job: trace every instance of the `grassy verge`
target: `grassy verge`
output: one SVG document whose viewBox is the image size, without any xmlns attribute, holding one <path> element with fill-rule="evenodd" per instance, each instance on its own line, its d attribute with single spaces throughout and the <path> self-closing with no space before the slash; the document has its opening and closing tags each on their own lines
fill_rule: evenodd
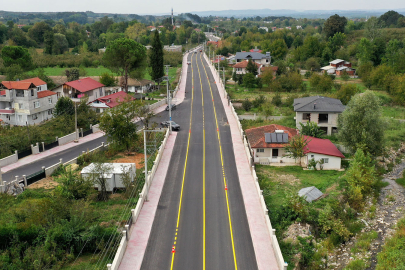
<svg viewBox="0 0 405 270">
<path fill-rule="evenodd" d="M 398 222 L 397 226 L 396 231 L 393 236 L 388 239 L 383 247 L 382 251 L 378 255 L 378 260 L 376 270 L 383 270 L 387 269 L 394 270 L 405 269 L 405 255 L 404 251 L 405 243 L 405 219 L 403 219 Z"/>
</svg>

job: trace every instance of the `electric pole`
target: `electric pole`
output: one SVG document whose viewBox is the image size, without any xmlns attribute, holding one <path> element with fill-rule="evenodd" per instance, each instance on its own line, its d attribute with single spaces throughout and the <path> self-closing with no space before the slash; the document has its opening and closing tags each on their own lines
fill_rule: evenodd
<svg viewBox="0 0 405 270">
<path fill-rule="evenodd" d="M 76 132 L 75 136 L 77 138 L 73 141 L 76 143 L 80 140 L 78 139 L 77 124 L 77 104 L 75 101 L 75 134 Z"/>
<path fill-rule="evenodd" d="M 169 134 L 173 133 L 172 132 L 172 128 L 171 109 L 170 99 L 169 82 L 169 69 L 170 65 L 165 65 L 166 69 L 167 77 L 167 102 L 169 109 Z"/>
</svg>

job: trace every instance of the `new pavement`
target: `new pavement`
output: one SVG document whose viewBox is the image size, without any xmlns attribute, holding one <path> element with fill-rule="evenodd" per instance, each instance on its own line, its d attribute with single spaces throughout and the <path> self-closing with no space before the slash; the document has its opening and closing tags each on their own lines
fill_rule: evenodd
<svg viewBox="0 0 405 270">
<path fill-rule="evenodd" d="M 182 131 L 178 132 L 161 197 L 157 209 L 151 233 L 141 268 L 147 270 L 181 269 L 186 270 L 225 269 L 257 269 L 256 261 L 239 183 L 228 122 L 212 74 L 199 53 L 188 56 L 192 67 L 188 69 L 185 100 L 172 114 L 172 119 L 181 126 Z M 171 253 L 174 247 L 175 253 Z"/>
</svg>

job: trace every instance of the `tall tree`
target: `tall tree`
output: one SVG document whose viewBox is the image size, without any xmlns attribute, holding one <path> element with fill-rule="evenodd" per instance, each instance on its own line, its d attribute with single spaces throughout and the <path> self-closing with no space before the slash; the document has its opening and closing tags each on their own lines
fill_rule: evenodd
<svg viewBox="0 0 405 270">
<path fill-rule="evenodd" d="M 1 56 L 3 60 L 4 67 L 8 67 L 12 65 L 17 65 L 21 67 L 25 72 L 34 68 L 33 62 L 31 56 L 28 51 L 28 50 L 22 47 L 18 46 L 4 46 L 1 52 Z"/>
<path fill-rule="evenodd" d="M 285 156 L 296 159 L 300 159 L 300 166 L 301 164 L 301 160 L 305 155 L 306 145 L 307 147 L 308 142 L 302 134 L 299 134 L 293 137 L 292 137 L 288 145 L 287 144 L 284 148 L 286 152 Z"/>
<path fill-rule="evenodd" d="M 249 59 L 247 64 L 246 71 L 249 73 L 253 74 L 255 77 L 258 73 L 258 68 L 255 62 L 250 59 Z"/>
<path fill-rule="evenodd" d="M 146 63 L 146 48 L 142 45 L 133 40 L 125 38 L 121 38 L 111 42 L 107 48 L 105 53 L 103 57 L 103 61 L 106 66 L 113 71 L 123 76 L 123 86 L 126 92 L 128 92 L 128 78 L 130 73 L 137 70 L 145 67 Z"/>
<path fill-rule="evenodd" d="M 328 38 L 333 36 L 337 33 L 339 32 L 344 34 L 345 26 L 347 24 L 347 20 L 343 15 L 342 17 L 336 14 L 334 15 L 329 17 L 324 24 L 323 30 L 325 34 Z"/>
<path fill-rule="evenodd" d="M 359 147 L 373 156 L 376 156 L 382 153 L 384 146 L 384 133 L 385 123 L 381 116 L 381 109 L 379 103 L 379 99 L 372 91 L 367 91 L 364 93 L 355 95 L 349 102 L 346 108 L 338 119 L 338 137 L 341 142 L 350 149 L 350 150 L 354 154 Z"/>
<path fill-rule="evenodd" d="M 151 76 L 152 80 L 156 80 L 164 76 L 163 57 L 163 46 L 160 40 L 159 30 L 158 32 L 156 29 L 152 42 L 152 46 L 149 58 L 150 58 L 150 64 L 152 68 L 151 71 Z"/>
</svg>

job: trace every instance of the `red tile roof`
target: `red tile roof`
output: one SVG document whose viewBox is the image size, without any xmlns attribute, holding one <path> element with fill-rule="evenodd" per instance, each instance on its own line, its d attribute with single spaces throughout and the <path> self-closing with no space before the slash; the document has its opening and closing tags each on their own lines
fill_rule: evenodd
<svg viewBox="0 0 405 270">
<path fill-rule="evenodd" d="M 129 95 L 124 91 L 121 91 L 110 95 L 108 95 L 97 99 L 97 100 L 105 104 L 109 107 L 112 108 L 118 105 L 119 105 L 119 103 L 124 101 L 126 98 L 131 97 L 131 101 L 135 99 Z"/>
<path fill-rule="evenodd" d="M 246 60 L 235 64 L 233 67 L 236 68 L 246 68 L 248 63 L 248 60 Z M 259 69 L 260 65 L 258 63 L 254 62 L 254 63 Z"/>
<path fill-rule="evenodd" d="M 273 72 L 277 72 L 278 70 L 278 66 L 273 66 L 269 67 L 262 67 L 261 70 L 263 72 L 268 69 L 271 68 Z"/>
<path fill-rule="evenodd" d="M 308 143 L 307 145 L 307 149 L 305 150 L 305 154 L 310 153 L 314 153 L 326 155 L 330 156 L 334 156 L 338 157 L 345 158 L 345 157 L 330 140 L 326 139 L 321 139 L 313 137 L 308 136 L 304 136 L 305 140 L 306 138 Z"/>
<path fill-rule="evenodd" d="M 47 97 L 52 95 L 56 95 L 57 93 L 47 90 L 43 90 L 45 91 L 41 91 L 37 92 L 37 94 L 38 98 L 42 98 Z"/>
<path fill-rule="evenodd" d="M 286 144 L 274 143 L 266 143 L 265 140 L 265 133 L 273 133 L 277 130 L 284 130 L 284 133 L 288 133 L 288 137 L 289 141 L 294 135 L 295 137 L 298 133 L 299 132 L 295 129 L 275 124 L 271 124 L 271 125 L 264 126 L 245 130 L 245 132 L 251 147 L 254 148 L 281 148 L 285 147 Z"/>
<path fill-rule="evenodd" d="M 251 49 L 250 52 L 256 52 L 260 53 L 263 51 L 259 49 Z"/>
<path fill-rule="evenodd" d="M 21 82 L 30 82 L 34 84 L 36 86 L 38 86 L 46 84 L 46 82 L 45 82 L 38 77 L 34 77 L 36 78 L 24 79 L 26 80 L 21 80 Z"/>
<path fill-rule="evenodd" d="M 77 90 L 80 92 L 85 92 L 99 88 L 105 86 L 94 79 L 88 77 L 86 78 L 64 83 L 67 85 L 68 85 Z"/>
<path fill-rule="evenodd" d="M 25 90 L 27 90 L 31 88 L 35 88 L 36 87 L 33 83 L 29 82 L 13 81 L 3 81 L 1 84 L 8 89 Z"/>
<path fill-rule="evenodd" d="M 6 95 L 6 90 L 2 90 L 1 92 L 0 90 L 0 95 Z"/>
</svg>

